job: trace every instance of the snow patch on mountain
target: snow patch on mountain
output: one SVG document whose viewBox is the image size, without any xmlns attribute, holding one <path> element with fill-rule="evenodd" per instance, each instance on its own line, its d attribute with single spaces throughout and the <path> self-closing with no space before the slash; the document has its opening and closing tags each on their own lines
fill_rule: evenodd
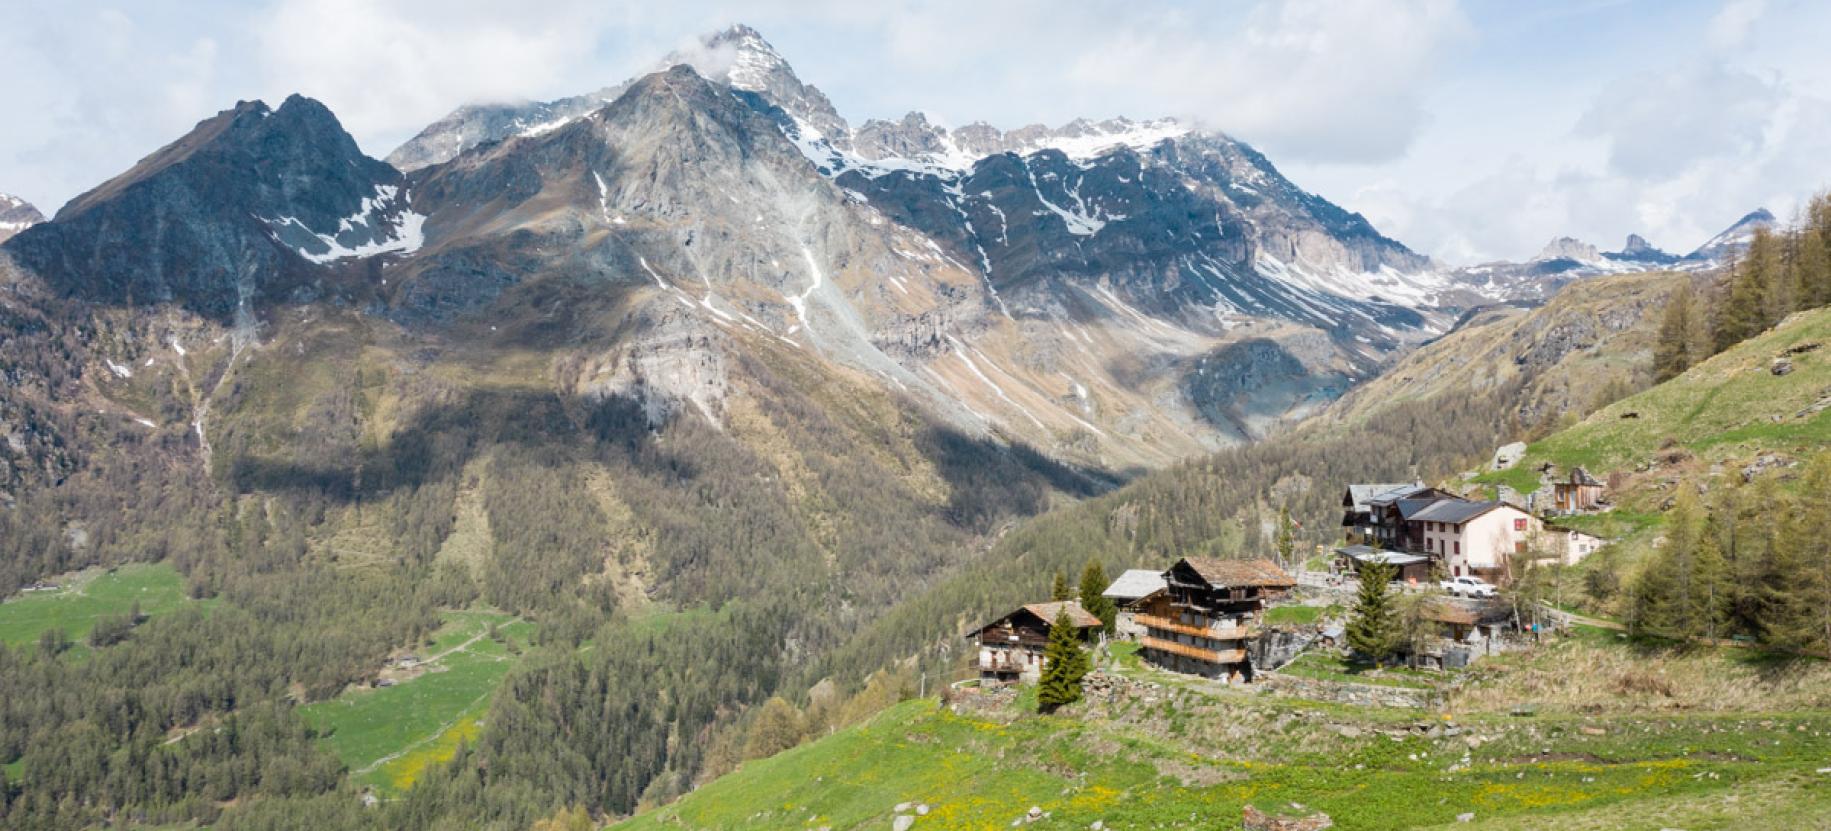
<svg viewBox="0 0 1831 831">
<path fill-rule="evenodd" d="M 316 240 L 317 246 L 294 245 L 290 247 L 303 258 L 316 264 L 325 264 L 348 258 L 363 258 L 391 253 L 412 254 L 424 245 L 424 224 L 426 217 L 406 207 L 400 200 L 400 189 L 393 185 L 377 185 L 373 196 L 363 198 L 359 211 L 340 220 L 336 231 L 329 233 L 317 232 L 295 217 L 287 216 L 261 219 L 280 237 L 291 228 L 301 230 Z"/>
</svg>

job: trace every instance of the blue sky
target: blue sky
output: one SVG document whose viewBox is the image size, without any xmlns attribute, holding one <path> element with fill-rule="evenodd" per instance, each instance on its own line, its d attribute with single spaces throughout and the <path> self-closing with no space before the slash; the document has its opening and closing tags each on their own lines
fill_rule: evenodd
<svg viewBox="0 0 1831 831">
<path fill-rule="evenodd" d="M 239 99 L 306 93 L 327 102 L 370 154 L 379 156 L 461 102 L 575 94 L 628 77 L 704 31 L 738 20 L 754 25 L 854 123 L 920 108 L 942 123 L 1059 123 L 1078 116 L 1180 116 L 1253 142 L 1300 184 L 1368 217 L 1387 234 L 1448 262 L 1527 257 L 1552 236 L 1571 234 L 1611 249 L 1633 231 L 1670 250 L 1685 251 L 1747 211 L 1763 205 L 1785 215 L 1831 178 L 1831 3 L 1785 0 L 1495 2 L 1312 0 L 1205 3 L 1140 0 L 885 0 L 620 3 L 609 0 L 267 0 L 263 2 L 140 0 L 0 0 L 0 44 L 7 80 L 0 84 L 0 191 L 18 193 L 49 211 Z"/>
</svg>

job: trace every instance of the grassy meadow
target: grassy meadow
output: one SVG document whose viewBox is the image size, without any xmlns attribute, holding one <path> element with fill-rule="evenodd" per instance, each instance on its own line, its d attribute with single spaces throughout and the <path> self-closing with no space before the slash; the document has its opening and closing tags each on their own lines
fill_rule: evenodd
<svg viewBox="0 0 1831 831">
<path fill-rule="evenodd" d="M 72 655 L 81 656 L 90 648 L 83 641 L 99 619 L 128 613 L 137 601 L 142 615 L 153 617 L 195 602 L 187 597 L 183 577 L 169 563 L 124 565 L 111 570 L 91 569 L 57 579 L 58 590 L 23 592 L 0 604 L 0 642 L 12 648 L 35 643 L 46 630 L 62 629 L 73 642 Z"/>
<path fill-rule="evenodd" d="M 1023 696 L 992 709 L 952 708 L 933 698 L 903 702 L 873 720 L 743 767 L 678 801 L 613 826 L 620 831 L 659 829 L 883 828 L 892 825 L 900 804 L 928 806 L 912 829 L 1001 829 L 1036 805 L 1048 817 L 1022 827 L 1073 829 L 1238 828 L 1243 804 L 1286 815 L 1328 812 L 1338 829 L 1741 829 L 1755 815 L 1775 827 L 1823 828 L 1831 817 L 1831 720 L 1831 668 L 1818 661 L 1774 661 L 1736 650 L 1676 650 L 1592 629 L 1531 652 L 1496 660 L 1462 676 L 1419 674 L 1453 690 L 1443 713 L 1361 708 L 1181 682 L 1119 656 L 1123 674 L 1163 684 L 1149 694 L 1082 702 L 1053 717 L 1027 713 Z M 1713 673 L 1727 693 L 1714 695 Z"/>
<path fill-rule="evenodd" d="M 389 793 L 408 789 L 427 766 L 450 759 L 462 741 L 476 738 L 494 692 L 512 667 L 533 632 L 533 625 L 502 613 L 486 611 L 448 611 L 444 625 L 415 655 L 423 662 L 424 671 L 391 687 L 349 690 L 336 698 L 301 707 L 301 716 L 324 735 L 323 744 L 349 767 L 354 781 Z M 489 637 L 490 626 L 495 625 L 499 639 Z"/>
</svg>

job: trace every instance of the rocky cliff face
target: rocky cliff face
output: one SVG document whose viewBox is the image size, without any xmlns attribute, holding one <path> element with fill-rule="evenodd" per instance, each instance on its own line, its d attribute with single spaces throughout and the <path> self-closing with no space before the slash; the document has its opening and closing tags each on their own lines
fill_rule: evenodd
<svg viewBox="0 0 1831 831">
<path fill-rule="evenodd" d="M 392 271 L 385 304 L 397 321 L 447 323 L 495 313 L 543 274 L 602 282 L 639 307 L 651 326 L 698 328 L 711 349 L 733 349 L 752 336 L 777 349 L 794 343 L 926 402 L 960 426 L 1018 437 L 1056 451 L 1146 465 L 1261 434 L 1377 369 L 1390 355 L 1434 331 L 1445 319 L 1431 304 L 1439 285 L 1429 260 L 1378 234 L 1366 221 L 1294 186 L 1252 147 L 1165 120 L 1089 122 L 1003 131 L 980 123 L 950 131 L 919 114 L 852 127 L 753 30 L 735 26 L 672 58 L 684 64 L 626 85 L 518 111 L 460 110 L 390 156 L 425 161 L 427 147 L 470 148 L 413 173 L 414 206 L 428 213 L 428 248 Z M 1200 379 L 1195 368 L 1262 358 L 1273 364 L 1245 370 L 1283 379 L 1265 390 Z M 611 104 L 581 114 L 551 115 L 619 89 Z M 1226 349 L 1241 340 L 1303 347 Z M 681 388 L 664 394 L 685 401 L 697 394 Z"/>
<path fill-rule="evenodd" d="M 419 217 L 408 208 L 403 176 L 387 165 L 364 156 L 326 107 L 295 95 L 276 110 L 261 102 L 243 102 L 199 124 L 191 133 L 145 158 L 132 169 L 71 201 L 50 221 L 33 226 L 5 243 L 5 252 L 63 294 L 110 303 L 176 304 L 213 318 L 249 323 L 257 305 L 290 297 L 302 299 L 330 289 L 323 267 L 380 253 L 412 251 L 419 243 Z"/>
</svg>

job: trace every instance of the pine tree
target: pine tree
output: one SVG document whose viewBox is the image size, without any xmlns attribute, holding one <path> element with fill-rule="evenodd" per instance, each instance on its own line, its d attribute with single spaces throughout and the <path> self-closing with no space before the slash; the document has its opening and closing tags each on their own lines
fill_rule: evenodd
<svg viewBox="0 0 1831 831">
<path fill-rule="evenodd" d="M 1064 572 L 1055 572 L 1051 593 L 1051 600 L 1057 602 L 1069 600 L 1073 597 L 1069 582 Z"/>
<path fill-rule="evenodd" d="M 1109 635 L 1115 630 L 1117 609 L 1113 601 L 1103 594 L 1109 582 L 1103 567 L 1098 560 L 1088 562 L 1081 576 L 1079 597 L 1082 607 L 1102 621 L 1103 631 Z"/>
<path fill-rule="evenodd" d="M 1287 568 L 1291 567 L 1295 549 L 1295 538 L 1293 521 L 1288 506 L 1284 506 L 1280 508 L 1277 537 L 1275 542 L 1280 564 Z"/>
<path fill-rule="evenodd" d="M 1082 693 L 1081 681 L 1090 670 L 1089 658 L 1081 648 L 1076 628 L 1064 607 L 1052 623 L 1044 655 L 1044 663 L 1038 691 L 1039 711 L 1050 714 L 1060 707 L 1080 700 Z"/>
<path fill-rule="evenodd" d="M 1345 634 L 1350 647 L 1374 661 L 1377 667 L 1394 653 L 1403 641 L 1403 628 L 1389 584 L 1394 578 L 1397 569 L 1384 563 L 1368 563 L 1361 566 L 1355 607 Z"/>
</svg>

